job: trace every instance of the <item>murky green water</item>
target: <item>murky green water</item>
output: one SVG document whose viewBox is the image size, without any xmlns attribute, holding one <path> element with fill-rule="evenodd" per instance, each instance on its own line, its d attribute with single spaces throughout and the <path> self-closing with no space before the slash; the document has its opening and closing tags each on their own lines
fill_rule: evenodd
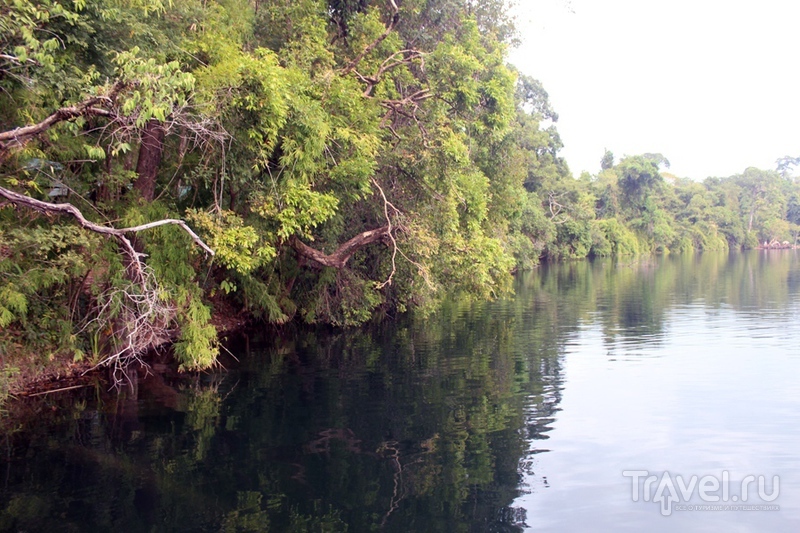
<svg viewBox="0 0 800 533">
<path fill-rule="evenodd" d="M 252 337 L 230 347 L 241 363 L 229 359 L 226 370 L 192 379 L 149 377 L 119 397 L 89 388 L 27 400 L 35 418 L 19 425 L 0 442 L 0 529 L 12 531 L 398 531 L 797 531 L 800 523 L 800 257 L 792 250 L 729 255 L 673 256 L 560 264 L 519 276 L 515 300 L 481 304 L 453 303 L 431 318 L 401 320 L 362 331 L 297 333 L 291 342 Z M 730 492 L 699 492 L 699 485 L 669 501 L 658 489 L 666 475 L 687 482 L 692 476 L 730 480 Z M 745 502 L 740 483 L 748 475 L 767 478 L 762 499 L 753 486 Z M 623 471 L 647 471 L 635 485 Z M 728 507 L 714 511 L 693 507 L 711 504 Z M 743 509 L 760 505 L 780 510 Z"/>
</svg>

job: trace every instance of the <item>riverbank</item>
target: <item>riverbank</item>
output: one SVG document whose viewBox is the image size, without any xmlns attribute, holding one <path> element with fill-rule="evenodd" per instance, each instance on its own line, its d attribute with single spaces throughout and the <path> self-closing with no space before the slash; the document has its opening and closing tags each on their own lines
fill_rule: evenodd
<svg viewBox="0 0 800 533">
<path fill-rule="evenodd" d="M 14 355 L 14 368 L 9 368 L 3 360 L 0 369 L 0 406 L 5 406 L 10 399 L 34 397 L 73 389 L 95 383 L 99 380 L 109 382 L 106 367 L 88 359 L 76 360 L 72 354 L 64 352 L 51 354 L 47 359 L 40 354 L 32 352 L 21 352 Z M 223 300 L 215 301 L 215 310 L 211 322 L 217 332 L 217 336 L 220 341 L 245 329 L 250 323 L 250 318 Z M 178 362 L 172 357 L 170 344 L 166 343 L 148 353 L 144 360 L 158 371 L 172 370 L 177 373 Z"/>
<path fill-rule="evenodd" d="M 14 369 L 10 370 L 4 365 L 5 361 L 0 358 L 0 406 L 6 403 L 8 398 L 25 398 L 48 394 L 96 382 L 100 380 L 107 383 L 106 390 L 111 388 L 106 367 L 97 367 L 97 361 L 84 360 L 76 361 L 71 353 L 57 353 L 46 359 L 41 354 L 30 352 L 26 354 L 17 351 L 14 355 Z M 217 338 L 224 342 L 227 337 L 243 332 L 253 325 L 252 318 L 241 309 L 237 308 L 224 298 L 216 297 L 212 304 L 214 311 L 212 315 L 211 322 L 217 332 Z M 152 351 L 145 357 L 146 362 L 154 368 L 156 372 L 168 371 L 177 373 L 178 362 L 172 357 L 171 345 L 167 343 Z M 758 250 L 785 250 L 786 248 L 759 247 Z M 789 249 L 798 249 L 792 245 Z"/>
</svg>

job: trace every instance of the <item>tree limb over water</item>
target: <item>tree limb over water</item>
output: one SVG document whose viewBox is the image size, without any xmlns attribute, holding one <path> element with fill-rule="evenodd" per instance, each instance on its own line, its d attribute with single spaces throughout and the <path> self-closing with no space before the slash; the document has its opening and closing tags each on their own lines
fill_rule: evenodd
<svg viewBox="0 0 800 533">
<path fill-rule="evenodd" d="M 0 186 L 0 195 L 16 205 L 27 207 L 46 214 L 68 214 L 73 216 L 78 222 L 81 227 L 97 233 L 114 236 L 120 241 L 126 253 L 133 257 L 144 255 L 135 251 L 132 245 L 124 234 L 135 233 L 164 225 L 177 225 L 187 232 L 195 243 L 213 257 L 214 251 L 192 230 L 188 226 L 183 220 L 175 219 L 164 219 L 132 227 L 118 229 L 94 223 L 86 219 L 79 209 L 68 203 L 57 204 L 38 200 L 15 192 Z"/>
<path fill-rule="evenodd" d="M 312 260 L 320 265 L 340 269 L 344 267 L 353 254 L 361 248 L 377 241 L 388 235 L 390 231 L 390 224 L 379 228 L 362 232 L 350 239 L 340 246 L 332 254 L 326 254 L 307 245 L 295 237 L 291 241 L 292 247 L 302 256 Z"/>
</svg>

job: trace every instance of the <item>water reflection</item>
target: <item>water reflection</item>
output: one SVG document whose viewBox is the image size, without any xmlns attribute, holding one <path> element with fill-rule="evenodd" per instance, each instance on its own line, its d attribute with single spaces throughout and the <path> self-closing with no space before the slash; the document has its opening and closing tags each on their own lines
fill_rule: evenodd
<svg viewBox="0 0 800 533">
<path fill-rule="evenodd" d="M 296 331 L 286 340 L 258 334 L 230 347 L 240 360 L 225 362 L 228 370 L 188 379 L 167 374 L 144 377 L 118 397 L 88 386 L 74 394 L 27 400 L 28 421 L 9 426 L 4 443 L 4 480 L 0 494 L 0 530 L 106 530 L 345 531 L 521 531 L 530 526 L 545 526 L 576 505 L 570 483 L 600 491 L 617 488 L 600 466 L 632 459 L 644 438 L 626 429 L 634 421 L 644 433 L 662 435 L 659 424 L 677 424 L 673 408 L 660 413 L 628 412 L 639 400 L 620 393 L 666 377 L 707 389 L 708 383 L 668 370 L 667 361 L 684 361 L 675 353 L 703 355 L 708 336 L 717 335 L 729 354 L 752 349 L 754 338 L 766 349 L 779 350 L 796 344 L 800 332 L 779 325 L 797 321 L 800 280 L 794 251 L 732 255 L 696 255 L 565 263 L 518 276 L 516 299 L 485 304 L 452 301 L 433 316 L 410 318 L 358 331 Z M 793 396 L 788 393 L 778 408 L 791 414 Z M 739 330 L 729 327 L 734 316 Z"/>
</svg>

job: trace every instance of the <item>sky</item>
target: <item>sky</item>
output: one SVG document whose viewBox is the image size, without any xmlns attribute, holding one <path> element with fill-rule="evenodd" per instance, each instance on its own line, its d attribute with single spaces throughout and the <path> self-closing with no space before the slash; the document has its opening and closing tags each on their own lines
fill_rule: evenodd
<svg viewBox="0 0 800 533">
<path fill-rule="evenodd" d="M 510 51 L 511 61 L 521 72 L 541 80 L 559 117 L 557 127 L 565 146 L 562 152 L 575 176 L 585 170 L 596 175 L 606 148 L 618 158 L 648 152 L 661 153 L 671 162 L 670 172 L 678 176 L 701 180 L 709 176 L 726 177 L 743 172 L 749 166 L 774 170 L 777 158 L 800 154 L 800 2 L 785 0 L 518 0 L 515 12 L 522 45 Z"/>
</svg>

